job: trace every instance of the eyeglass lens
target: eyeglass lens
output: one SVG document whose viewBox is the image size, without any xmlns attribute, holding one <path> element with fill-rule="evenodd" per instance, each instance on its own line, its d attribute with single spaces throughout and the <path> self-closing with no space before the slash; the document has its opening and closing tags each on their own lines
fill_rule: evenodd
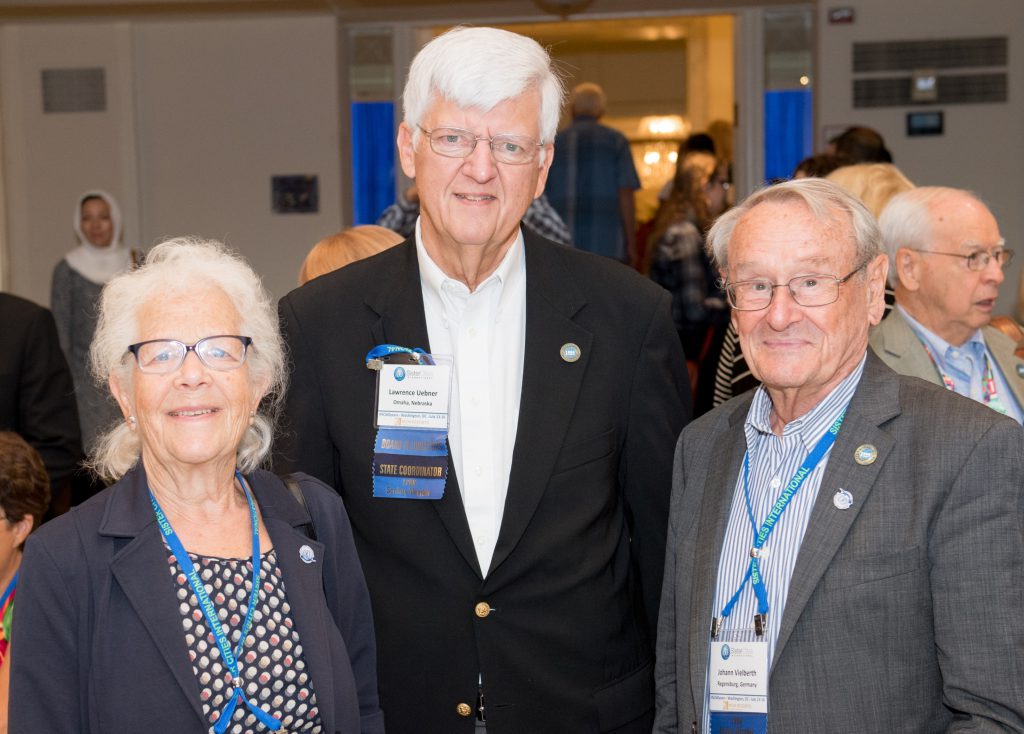
<svg viewBox="0 0 1024 734">
<path fill-rule="evenodd" d="M 482 141 L 488 144 L 495 159 L 504 163 L 519 164 L 530 162 L 536 156 L 537 142 L 526 136 L 503 134 L 489 138 L 476 136 L 471 132 L 455 128 L 438 128 L 431 131 L 423 130 L 429 137 L 431 147 L 434 152 L 447 157 L 465 158 L 472 154 L 478 142 Z"/>
<path fill-rule="evenodd" d="M 167 373 L 176 370 L 183 362 L 188 351 L 194 351 L 202 362 L 212 369 L 224 371 L 238 368 L 244 363 L 249 342 L 248 338 L 235 336 L 211 336 L 198 341 L 193 346 L 174 340 L 155 340 L 133 345 L 133 350 L 140 370 L 149 373 Z"/>
</svg>

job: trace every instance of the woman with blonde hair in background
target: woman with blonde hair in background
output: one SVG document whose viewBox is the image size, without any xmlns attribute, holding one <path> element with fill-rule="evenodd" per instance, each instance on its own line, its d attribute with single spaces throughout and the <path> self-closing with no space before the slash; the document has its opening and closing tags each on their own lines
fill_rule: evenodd
<svg viewBox="0 0 1024 734">
<path fill-rule="evenodd" d="M 299 276 L 299 286 L 317 277 L 388 249 L 404 241 L 404 237 L 387 228 L 375 225 L 361 225 L 340 231 L 319 241 L 310 251 L 302 265 Z"/>
<path fill-rule="evenodd" d="M 892 163 L 862 163 L 839 167 L 824 177 L 841 186 L 859 199 L 877 219 L 889 201 L 895 195 L 915 188 L 914 184 Z"/>
</svg>

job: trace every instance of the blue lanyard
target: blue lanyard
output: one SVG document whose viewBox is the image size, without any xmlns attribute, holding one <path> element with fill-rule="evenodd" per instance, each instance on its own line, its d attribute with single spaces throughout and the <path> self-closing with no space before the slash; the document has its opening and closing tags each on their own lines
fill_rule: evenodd
<svg viewBox="0 0 1024 734">
<path fill-rule="evenodd" d="M 377 369 L 379 369 L 379 363 L 385 359 L 395 354 L 402 353 L 414 355 L 417 360 L 421 360 L 426 364 L 430 365 L 434 364 L 433 360 L 423 349 L 418 347 L 413 349 L 392 344 L 382 344 L 374 347 L 369 351 L 366 357 L 366 362 L 369 367 L 373 361 L 378 364 Z"/>
<path fill-rule="evenodd" d="M 255 607 L 258 601 L 260 578 L 260 547 L 258 522 L 255 505 L 247 485 L 240 473 L 236 471 L 235 476 L 244 490 L 250 513 L 252 533 L 252 563 L 253 567 L 252 584 L 247 610 L 236 651 L 232 651 L 215 608 L 193 563 L 150 489 L 149 494 L 160 529 L 182 570 L 186 575 L 206 619 L 208 627 L 220 650 L 222 658 L 231 675 L 231 684 L 234 690 L 230 698 L 225 704 L 214 727 L 215 734 L 223 734 L 231 723 L 231 719 L 239 701 L 243 702 L 260 722 L 273 732 L 281 729 L 282 723 L 244 696 L 237 660 L 240 655 L 251 625 Z"/>
<path fill-rule="evenodd" d="M 737 590 L 722 611 L 722 618 L 728 618 L 747 583 L 750 579 L 757 600 L 758 616 L 755 620 L 755 628 L 759 637 L 763 632 L 763 620 L 769 609 L 768 596 L 759 566 L 759 552 L 771 534 L 783 513 L 806 479 L 811 474 L 834 443 L 846 412 L 845 408 L 839 416 L 813 448 L 774 504 L 759 531 L 753 512 L 749 490 L 749 452 L 744 457 L 743 478 L 744 498 L 754 537 L 750 564 Z M 717 630 L 717 624 L 713 629 Z"/>
<path fill-rule="evenodd" d="M 0 597 L 0 610 L 1 612 L 8 599 L 15 589 L 18 579 L 20 571 L 20 567 L 15 573 L 12 579 L 3 593 L 2 597 Z"/>
</svg>

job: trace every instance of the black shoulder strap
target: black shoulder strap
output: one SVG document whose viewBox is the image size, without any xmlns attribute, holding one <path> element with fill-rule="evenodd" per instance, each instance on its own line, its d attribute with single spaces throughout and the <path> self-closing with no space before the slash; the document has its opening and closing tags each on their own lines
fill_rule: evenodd
<svg viewBox="0 0 1024 734">
<path fill-rule="evenodd" d="M 310 522 L 305 526 L 307 537 L 313 540 L 317 540 L 315 526 L 314 522 L 300 485 L 294 474 L 288 474 L 280 477 L 296 501 L 300 504 L 310 517 Z"/>
</svg>

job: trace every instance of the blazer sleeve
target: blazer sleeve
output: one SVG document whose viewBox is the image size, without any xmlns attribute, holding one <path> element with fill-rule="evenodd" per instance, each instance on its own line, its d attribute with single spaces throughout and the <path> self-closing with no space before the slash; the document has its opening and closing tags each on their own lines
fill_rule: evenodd
<svg viewBox="0 0 1024 734">
<path fill-rule="evenodd" d="M 936 652 L 942 674 L 944 703 L 955 715 L 948 731 L 995 732 L 1024 730 L 1024 631 L 1019 620 L 1024 604 L 1024 434 L 1016 423 L 1001 419 L 984 433 L 960 471 L 934 521 L 928 552 L 930 563 Z"/>
<path fill-rule="evenodd" d="M 75 734 L 90 729 L 79 702 L 85 700 L 84 682 L 80 677 L 78 603 L 74 597 L 74 590 L 61 571 L 61 565 L 34 536 L 27 540 L 21 566 L 12 624 L 9 729 L 12 733 L 46 732 L 50 734 Z"/>
<path fill-rule="evenodd" d="M 631 552 L 638 571 L 650 640 L 655 639 L 664 565 L 674 446 L 681 430 L 689 421 L 692 411 L 690 386 L 680 342 L 671 320 L 669 293 L 662 291 L 650 318 L 632 379 L 627 430 L 620 479 L 631 524 Z"/>
<path fill-rule="evenodd" d="M 60 348 L 53 316 L 45 309 L 34 310 L 32 322 L 28 327 L 19 373 L 18 408 L 18 431 L 41 455 L 53 482 L 72 474 L 82 457 L 81 435 L 72 379 L 66 359 Z"/>
<path fill-rule="evenodd" d="M 315 480 L 307 477 L 301 483 L 303 493 L 307 498 L 318 539 L 328 547 L 334 560 L 332 572 L 324 572 L 324 590 L 328 607 L 336 626 L 344 638 L 357 688 L 359 702 L 362 734 L 384 734 L 384 718 L 380 706 L 378 691 L 375 636 L 370 597 L 355 546 L 350 524 L 343 502 L 330 488 Z"/>
<path fill-rule="evenodd" d="M 318 362 L 313 356 L 313 346 L 308 340 L 305 328 L 310 325 L 303 322 L 291 298 L 287 296 L 279 302 L 280 319 L 291 363 L 291 377 L 285 403 L 285 420 L 277 445 L 274 462 L 275 470 L 281 474 L 299 471 L 308 473 L 340 491 L 340 479 L 335 470 L 335 449 L 329 433 L 325 411 L 326 402 L 321 394 L 321 383 L 314 366 Z"/>
</svg>

